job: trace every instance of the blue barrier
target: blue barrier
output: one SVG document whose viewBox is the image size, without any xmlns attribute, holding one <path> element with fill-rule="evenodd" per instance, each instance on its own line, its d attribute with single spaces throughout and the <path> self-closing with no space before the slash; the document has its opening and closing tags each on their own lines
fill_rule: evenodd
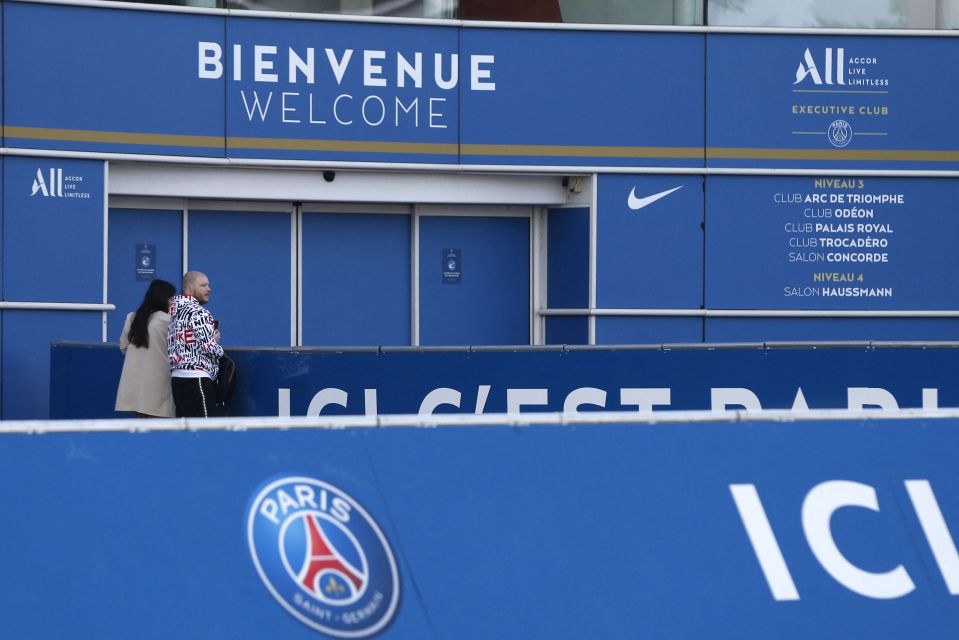
<svg viewBox="0 0 959 640">
<path fill-rule="evenodd" d="M 842 345 L 670 345 L 614 348 L 336 349 L 230 349 L 239 371 L 238 390 L 230 413 L 239 416 L 542 412 L 573 411 L 698 410 L 732 408 L 794 409 L 958 407 L 959 393 L 954 373 L 959 367 L 959 353 L 955 343 L 905 344 L 862 343 Z M 114 418 L 113 404 L 122 361 L 116 346 L 57 343 L 51 350 L 51 418 Z"/>
<path fill-rule="evenodd" d="M 175 421 L 114 421 L 57 432 L 29 433 L 34 428 L 61 429 L 56 423 L 5 424 L 0 436 L 0 501 L 4 506 L 0 613 L 6 637 L 267 638 L 362 637 L 371 632 L 382 638 L 537 639 L 619 637 L 688 639 L 955 638 L 959 628 L 959 565 L 954 536 L 959 530 L 959 412 L 951 418 L 773 421 L 761 417 L 739 422 L 712 415 L 678 424 L 508 425 L 418 428 L 408 421 L 381 428 L 254 428 L 249 423 L 185 430 Z M 169 430 L 131 432 L 144 424 Z"/>
</svg>

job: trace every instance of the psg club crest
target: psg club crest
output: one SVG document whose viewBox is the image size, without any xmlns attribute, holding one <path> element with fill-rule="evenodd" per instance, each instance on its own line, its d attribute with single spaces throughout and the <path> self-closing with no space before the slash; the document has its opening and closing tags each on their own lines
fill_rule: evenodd
<svg viewBox="0 0 959 640">
<path fill-rule="evenodd" d="M 388 542 L 377 524 L 359 503 L 340 489 L 318 480 L 306 477 L 288 476 L 269 481 L 256 495 L 249 506 L 247 535 L 250 552 L 257 570 L 266 587 L 283 607 L 300 621 L 321 632 L 337 638 L 362 638 L 376 633 L 388 625 L 396 610 L 399 598 L 399 577 L 394 557 Z"/>
<path fill-rule="evenodd" d="M 852 138 L 852 129 L 849 123 L 844 120 L 839 119 L 832 122 L 827 129 L 827 138 L 834 147 L 841 148 L 847 146 L 850 142 Z"/>
</svg>

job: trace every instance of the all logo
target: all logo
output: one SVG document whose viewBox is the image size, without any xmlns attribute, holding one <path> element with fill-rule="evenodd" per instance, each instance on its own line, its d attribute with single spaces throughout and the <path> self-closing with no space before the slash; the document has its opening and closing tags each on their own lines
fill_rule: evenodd
<svg viewBox="0 0 959 640">
<path fill-rule="evenodd" d="M 43 197 L 63 197 L 63 172 L 62 168 L 49 168 L 49 183 L 45 179 L 42 169 L 38 168 L 32 186 L 31 197 L 36 195 L 39 191 Z"/>
<path fill-rule="evenodd" d="M 48 172 L 41 168 L 37 168 L 32 184 L 30 197 L 39 195 L 42 197 L 72 199 L 90 199 L 93 193 L 84 189 L 85 179 L 83 175 L 73 173 L 65 175 L 62 167 L 50 167 Z"/>
<path fill-rule="evenodd" d="M 845 85 L 844 48 L 826 48 L 822 73 L 816 63 L 809 49 L 806 47 L 803 59 L 796 70 L 794 86 L 809 77 L 815 85 Z"/>
<path fill-rule="evenodd" d="M 321 632 L 337 638 L 362 638 L 376 633 L 388 625 L 396 611 L 399 599 L 399 577 L 393 553 L 388 542 L 377 524 L 361 505 L 340 489 L 316 479 L 298 476 L 285 476 L 268 482 L 251 501 L 247 515 L 247 535 L 250 552 L 257 570 L 267 589 L 286 610 L 302 622 Z"/>
</svg>

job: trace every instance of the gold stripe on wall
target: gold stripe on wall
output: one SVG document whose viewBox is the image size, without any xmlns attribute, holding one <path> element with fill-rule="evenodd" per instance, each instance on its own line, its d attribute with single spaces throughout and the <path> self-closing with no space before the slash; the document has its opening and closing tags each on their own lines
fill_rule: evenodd
<svg viewBox="0 0 959 640">
<path fill-rule="evenodd" d="M 458 144 L 399 142 L 353 141 L 272 138 L 227 137 L 227 149 L 252 149 L 275 150 L 355 152 L 378 153 L 398 153 L 421 154 L 456 155 L 458 151 Z"/>
<path fill-rule="evenodd" d="M 78 142 L 95 142 L 121 144 L 165 146 L 184 146 L 223 149 L 223 138 L 219 136 L 204 136 L 161 134 L 131 133 L 65 129 L 11 126 L 7 126 L 3 128 L 3 135 L 8 138 L 18 138 Z"/>
<path fill-rule="evenodd" d="M 777 149 L 755 148 L 706 148 L 706 157 L 710 159 L 750 159 L 795 160 L 829 160 L 844 161 L 857 160 L 880 161 L 937 162 L 959 162 L 959 151 L 880 150 L 820 149 Z"/>
<path fill-rule="evenodd" d="M 697 159 L 703 159 L 703 149 L 699 147 L 692 148 L 674 147 L 637 147 L 615 146 L 569 146 L 547 145 L 506 145 L 462 144 L 460 148 L 462 156 L 530 156 L 553 157 L 587 157 Z"/>
<path fill-rule="evenodd" d="M 494 156 L 701 159 L 705 151 L 698 147 L 573 146 L 569 145 L 511 145 L 362 141 L 237 137 L 225 138 L 227 149 L 239 149 L 384 153 L 431 155 Z M 707 147 L 704 156 L 709 159 L 756 160 L 897 161 L 904 162 L 959 162 L 959 151 L 814 149 Z M 177 146 L 216 149 L 223 149 L 224 138 L 219 136 L 205 136 L 117 132 L 13 126 L 0 127 L 5 138 L 161 146 Z"/>
</svg>

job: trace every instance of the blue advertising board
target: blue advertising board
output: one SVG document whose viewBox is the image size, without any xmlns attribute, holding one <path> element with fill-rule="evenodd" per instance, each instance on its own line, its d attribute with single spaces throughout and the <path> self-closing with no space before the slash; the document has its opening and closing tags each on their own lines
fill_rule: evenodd
<svg viewBox="0 0 959 640">
<path fill-rule="evenodd" d="M 4 156 L 2 163 L 3 231 L 1 235 L 3 263 L 2 275 L 4 300 L 11 302 L 79 303 L 94 304 L 103 302 L 104 282 L 105 169 L 102 161 Z M 55 340 L 101 340 L 103 323 L 101 313 L 93 311 L 80 312 L 16 309 L 3 311 L 2 336 L 2 385 L 3 418 L 48 417 L 49 363 L 50 343 Z"/>
<path fill-rule="evenodd" d="M 953 38 L 789 34 L 675 33 L 515 29 L 472 25 L 420 25 L 164 12 L 10 2 L 4 3 L 4 133 L 7 147 L 249 158 L 551 166 L 790 167 L 953 169 L 959 161 L 959 135 L 949 123 L 959 104 L 959 90 L 939 76 L 959 62 Z"/>
<path fill-rule="evenodd" d="M 802 410 L 808 409 L 913 408 L 959 407 L 959 388 L 954 380 L 959 352 L 955 343 L 875 347 L 864 344 L 841 347 L 824 343 L 817 346 L 764 347 L 760 344 L 718 348 L 709 345 L 565 349 L 561 347 L 463 350 L 375 349 L 227 349 L 238 366 L 238 383 L 230 414 L 240 416 L 428 414 L 470 414 L 548 412 L 714 410 L 733 408 Z M 64 343 L 52 346 L 51 409 L 52 418 L 114 418 L 113 404 L 123 358 L 115 345 L 83 345 Z"/>
<path fill-rule="evenodd" d="M 959 64 L 959 49 L 951 37 L 887 37 L 804 35 L 710 34 L 707 58 L 707 164 L 712 167 L 789 167 L 955 169 L 959 160 L 959 132 L 949 124 L 959 105 L 959 90 L 954 84 L 941 82 L 943 72 Z"/>
<path fill-rule="evenodd" d="M 200 82 L 197 78 L 197 42 L 223 39 L 224 17 L 9 2 L 4 2 L 4 45 L 7 60 L 16 59 L 16 64 L 7 64 L 4 77 L 4 134 L 7 147 L 222 157 L 224 152 L 224 84 Z"/>
<path fill-rule="evenodd" d="M 701 308 L 703 303 L 703 251 L 704 179 L 700 176 L 656 175 L 600 175 L 597 189 L 597 210 L 596 303 L 599 308 Z"/>
<path fill-rule="evenodd" d="M 959 232 L 959 220 L 951 213 L 959 196 L 959 183 L 947 180 L 864 177 L 743 177 L 713 176 L 707 181 L 706 302 L 710 309 L 792 309 L 945 310 L 954 308 L 959 294 L 959 257 L 952 242 Z"/>
<path fill-rule="evenodd" d="M 824 421 L 546 426 L 152 431 L 130 421 L 131 432 L 0 433 L 0 501 L 5 507 L 0 563 L 7 588 L 0 591 L 0 614 L 8 637 L 305 638 L 457 639 L 603 637 L 834 640 L 851 638 L 948 640 L 959 632 L 959 477 L 956 464 L 959 424 L 956 419 Z"/>
<path fill-rule="evenodd" d="M 872 314 L 859 314 L 855 317 L 805 317 L 788 311 L 785 317 L 711 317 L 706 320 L 704 342 L 732 343 L 753 340 L 760 336 L 769 341 L 861 341 L 866 337 L 872 341 L 891 341 L 902 340 L 931 342 L 949 340 L 959 334 L 959 318 L 947 317 L 912 317 L 908 313 L 903 317 L 876 317 Z"/>
<path fill-rule="evenodd" d="M 651 165 L 703 167 L 704 127 L 704 34 L 561 32 L 437 25 L 280 19 L 235 15 L 211 15 L 5 2 L 4 49 L 17 55 L 3 79 L 5 95 L 4 134 L 10 147 L 127 153 L 248 158 L 431 163 L 633 166 Z"/>
<path fill-rule="evenodd" d="M 3 164 L 3 263 L 4 296 L 5 300 L 100 303 L 103 296 L 104 208 L 105 204 L 104 163 L 100 161 L 25 157 L 5 157 Z"/>
<path fill-rule="evenodd" d="M 462 57 L 485 55 L 491 58 L 491 90 L 464 92 L 462 97 L 461 150 L 463 164 L 512 164 L 703 167 L 704 121 L 704 90 L 702 80 L 705 40 L 703 34 L 624 33 L 464 28 L 461 34 Z"/>
</svg>

